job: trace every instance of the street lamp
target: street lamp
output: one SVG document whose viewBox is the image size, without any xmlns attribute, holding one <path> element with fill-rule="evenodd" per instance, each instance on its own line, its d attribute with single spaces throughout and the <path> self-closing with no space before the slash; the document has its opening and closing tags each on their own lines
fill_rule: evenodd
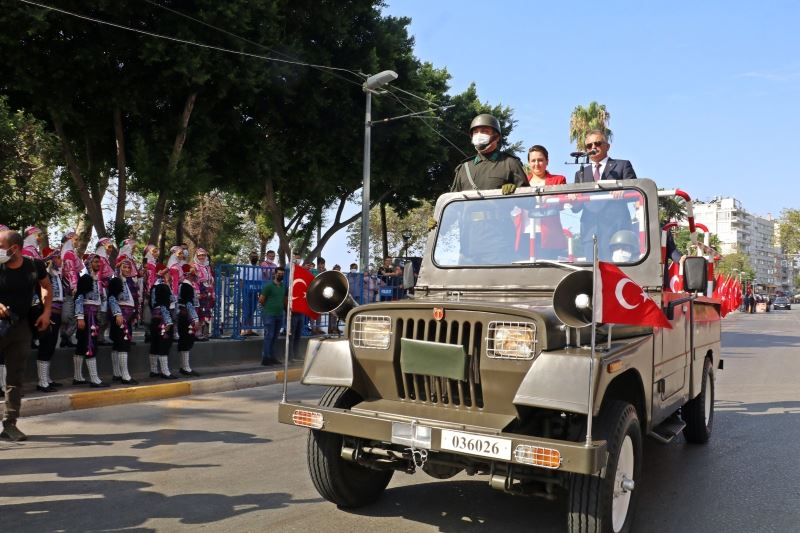
<svg viewBox="0 0 800 533">
<path fill-rule="evenodd" d="M 408 252 L 408 248 L 409 242 L 412 237 L 412 232 L 408 229 L 402 229 L 401 236 L 404 244 L 403 247 L 403 257 L 407 256 Z"/>
<path fill-rule="evenodd" d="M 377 89 L 397 79 L 399 74 L 390 70 L 386 70 L 367 78 L 362 87 L 366 95 L 364 147 L 362 207 L 361 232 L 361 269 L 366 272 L 369 267 L 369 221 L 370 199 L 370 167 L 371 133 L 372 120 L 371 115 L 371 96 Z"/>
</svg>

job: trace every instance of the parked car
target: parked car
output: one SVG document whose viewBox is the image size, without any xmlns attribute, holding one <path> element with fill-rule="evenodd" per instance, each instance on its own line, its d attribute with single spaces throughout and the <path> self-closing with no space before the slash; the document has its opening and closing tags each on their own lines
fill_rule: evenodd
<svg viewBox="0 0 800 533">
<path fill-rule="evenodd" d="M 782 309 L 791 310 L 791 305 L 789 299 L 785 297 L 776 297 L 773 303 L 773 307 L 775 310 Z"/>
</svg>

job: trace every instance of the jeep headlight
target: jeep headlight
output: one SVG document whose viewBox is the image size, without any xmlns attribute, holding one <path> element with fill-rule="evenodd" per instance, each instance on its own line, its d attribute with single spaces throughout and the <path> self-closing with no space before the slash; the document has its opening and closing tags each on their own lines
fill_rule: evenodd
<svg viewBox="0 0 800 533">
<path fill-rule="evenodd" d="M 385 316 L 362 314 L 354 317 L 351 333 L 352 342 L 354 347 L 358 348 L 387 349 L 390 344 L 392 330 L 391 325 L 391 320 L 389 316 Z"/>
<path fill-rule="evenodd" d="M 494 321 L 489 323 L 489 335 L 487 341 L 487 356 L 491 358 L 512 359 L 532 359 L 536 352 L 536 324 L 528 322 L 498 322 Z"/>
</svg>

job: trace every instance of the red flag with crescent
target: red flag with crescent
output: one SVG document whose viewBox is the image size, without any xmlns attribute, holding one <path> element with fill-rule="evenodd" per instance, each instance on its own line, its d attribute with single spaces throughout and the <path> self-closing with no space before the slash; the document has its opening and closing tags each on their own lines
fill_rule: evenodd
<svg viewBox="0 0 800 533">
<path fill-rule="evenodd" d="M 658 305 L 645 291 L 614 264 L 598 261 L 599 275 L 597 293 L 599 301 L 595 303 L 595 308 L 599 310 L 597 321 L 603 323 L 637 325 L 671 328 L 670 323 Z"/>
<path fill-rule="evenodd" d="M 293 313 L 299 313 L 305 315 L 314 320 L 319 319 L 319 314 L 311 310 L 308 305 L 306 293 L 309 285 L 314 278 L 313 274 L 308 270 L 299 265 L 294 265 L 294 270 L 291 291 L 291 308 Z"/>
</svg>

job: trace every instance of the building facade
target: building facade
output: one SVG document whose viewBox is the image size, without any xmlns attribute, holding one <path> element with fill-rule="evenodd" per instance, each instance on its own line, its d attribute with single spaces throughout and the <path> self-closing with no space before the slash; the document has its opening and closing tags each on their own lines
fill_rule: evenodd
<svg viewBox="0 0 800 533">
<path fill-rule="evenodd" d="M 723 255 L 735 253 L 740 253 L 749 256 L 751 265 L 756 273 L 755 285 L 758 292 L 773 294 L 780 292 L 787 294 L 794 294 L 794 283 L 795 271 L 793 259 L 781 250 L 779 240 L 779 223 L 770 215 L 763 217 L 748 213 L 738 199 L 730 197 L 717 197 L 707 202 L 695 202 L 694 207 L 695 220 L 706 225 L 720 240 L 720 251 Z"/>
</svg>

